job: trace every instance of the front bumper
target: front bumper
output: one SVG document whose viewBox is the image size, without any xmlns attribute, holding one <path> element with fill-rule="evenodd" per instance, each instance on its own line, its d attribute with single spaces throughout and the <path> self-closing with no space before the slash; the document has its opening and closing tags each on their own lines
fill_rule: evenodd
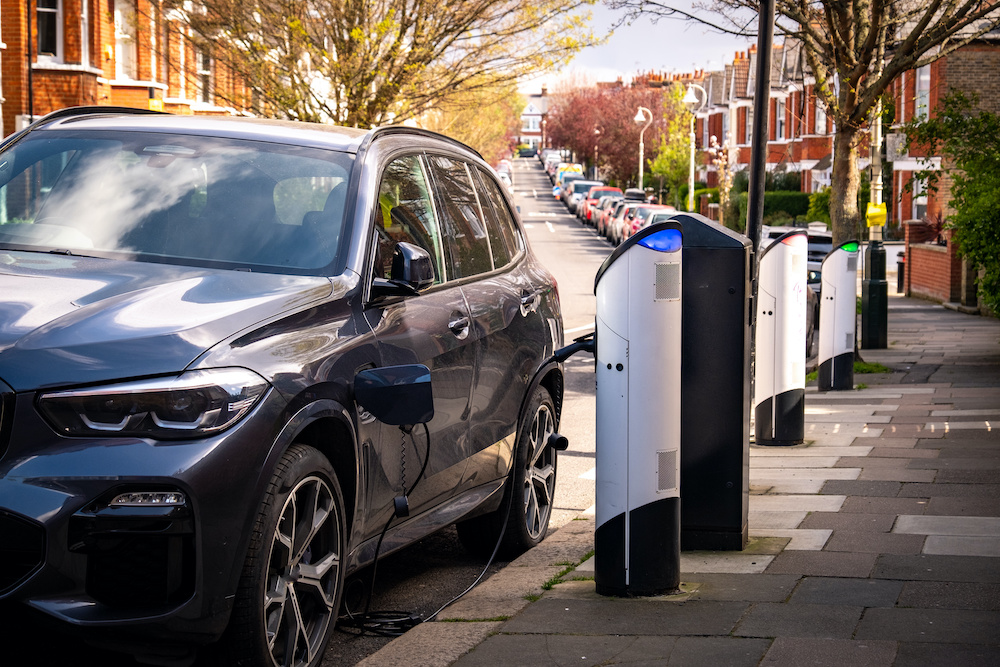
<svg viewBox="0 0 1000 667">
<path fill-rule="evenodd" d="M 24 604 L 74 627 L 123 631 L 134 637 L 200 643 L 214 641 L 226 627 L 249 535 L 263 486 L 264 463 L 275 438 L 274 428 L 284 404 L 279 394 L 271 389 L 250 415 L 222 434 L 201 440 L 162 442 L 133 438 L 67 438 L 54 433 L 34 410 L 34 395 L 18 395 L 4 417 L 9 436 L 0 450 L 0 602 Z M 183 493 L 184 503 L 173 506 L 111 507 L 111 499 L 123 492 L 167 491 Z"/>
</svg>

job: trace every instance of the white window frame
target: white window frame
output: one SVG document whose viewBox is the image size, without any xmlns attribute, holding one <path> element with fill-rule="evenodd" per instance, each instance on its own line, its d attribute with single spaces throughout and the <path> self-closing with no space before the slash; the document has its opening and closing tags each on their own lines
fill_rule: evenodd
<svg viewBox="0 0 1000 667">
<path fill-rule="evenodd" d="M 814 134 L 824 136 L 827 134 L 827 116 L 824 104 L 818 97 L 815 101 L 814 128 Z"/>
<path fill-rule="evenodd" d="M 36 21 L 37 41 L 35 45 L 35 52 L 38 63 L 64 63 L 64 33 L 63 29 L 64 13 L 63 0 L 56 0 L 54 8 L 48 7 L 41 7 L 36 1 Z M 53 52 L 42 52 L 41 33 L 39 22 L 43 15 L 50 15 L 54 15 L 56 34 Z"/>
<path fill-rule="evenodd" d="M 915 110 L 914 119 L 919 120 L 927 120 L 929 113 L 930 92 L 931 84 L 931 72 L 930 65 L 925 65 L 917 68 L 915 80 Z"/>
<path fill-rule="evenodd" d="M 196 50 L 196 100 L 201 103 L 210 105 L 214 103 L 214 89 L 215 83 L 213 71 L 214 61 L 207 52 L 200 50 Z"/>
<path fill-rule="evenodd" d="M 127 0 L 114 0 L 115 57 L 116 79 L 133 80 L 138 80 L 137 17 L 137 9 L 134 2 Z"/>
<path fill-rule="evenodd" d="M 786 140 L 786 100 L 783 98 L 776 98 L 775 105 L 775 134 L 776 140 L 781 141 Z"/>
</svg>

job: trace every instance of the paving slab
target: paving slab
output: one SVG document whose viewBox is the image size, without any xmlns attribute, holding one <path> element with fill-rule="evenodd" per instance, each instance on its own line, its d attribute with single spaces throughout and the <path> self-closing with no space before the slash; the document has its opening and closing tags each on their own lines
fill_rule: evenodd
<svg viewBox="0 0 1000 667">
<path fill-rule="evenodd" d="M 836 456 L 795 457 L 757 456 L 752 455 L 750 459 L 751 471 L 755 469 L 793 469 L 798 468 L 811 470 L 832 468 L 836 464 L 840 457 Z"/>
<path fill-rule="evenodd" d="M 615 658 L 625 655 L 642 660 L 667 660 L 677 637 L 593 636 L 502 635 L 492 636 L 453 664 L 462 667 L 539 667 L 557 664 L 569 664 L 589 666 L 616 664 Z M 410 661 L 398 663 L 402 665 L 423 664 L 412 655 Z"/>
<path fill-rule="evenodd" d="M 901 483 L 893 481 L 851 480 L 841 480 L 829 480 L 823 487 L 821 493 L 828 494 L 851 496 L 882 497 L 896 497 L 901 487 Z M 845 470 L 854 470 L 849 468 Z"/>
<path fill-rule="evenodd" d="M 828 529 L 750 529 L 750 537 L 784 537 L 790 540 L 784 550 L 795 550 L 818 551 L 823 549 L 833 531 Z"/>
<path fill-rule="evenodd" d="M 975 582 L 905 582 L 897 603 L 901 607 L 986 610 L 991 611 L 1000 611 L 1000 584 L 990 584 Z"/>
<path fill-rule="evenodd" d="M 840 512 L 849 513 L 880 514 L 915 514 L 922 513 L 928 503 L 927 499 L 915 498 L 888 498 L 857 496 L 847 497 Z"/>
<path fill-rule="evenodd" d="M 995 470 L 961 469 L 944 469 L 942 470 L 934 471 L 934 477 L 932 481 L 943 483 L 972 484 L 986 484 L 996 482 L 1000 477 Z"/>
<path fill-rule="evenodd" d="M 996 644 L 1000 635 L 1000 612 L 956 609 L 871 608 L 866 610 L 855 635 L 855 639 L 871 639 L 920 642 L 978 644 Z"/>
<path fill-rule="evenodd" d="M 847 497 L 840 495 L 821 496 L 813 495 L 782 495 L 780 496 L 751 496 L 749 500 L 749 508 L 751 512 L 774 511 L 823 511 L 832 512 L 840 510 Z"/>
<path fill-rule="evenodd" d="M 471 623 L 446 623 L 433 622 L 419 624 L 404 634 L 405 640 L 389 642 L 377 652 L 357 663 L 357 667 L 395 667 L 401 665 L 412 665 L 418 655 L 420 667 L 446 667 L 458 660 L 469 650 L 477 645 L 499 629 L 503 622 Z"/>
<path fill-rule="evenodd" d="M 1000 664 L 1000 646 L 969 645 L 949 643 L 938 645 L 923 643 L 902 642 L 898 646 L 897 655 L 893 667 L 995 667 Z"/>
<path fill-rule="evenodd" d="M 888 554 L 879 556 L 871 575 L 874 578 L 920 581 L 961 582 L 1000 583 L 1000 570 L 997 559 L 989 557 L 969 556 L 911 555 L 901 555 Z"/>
<path fill-rule="evenodd" d="M 868 607 L 893 607 L 903 588 L 903 582 L 884 580 L 826 577 L 804 577 L 799 583 L 789 601 L 790 603 L 809 604 L 826 604 Z"/>
<path fill-rule="evenodd" d="M 748 513 L 748 522 L 751 530 L 784 529 L 790 529 L 798 527 L 806 517 L 808 513 L 805 511 L 758 511 L 750 510 Z M 753 498 L 758 496 L 750 496 Z"/>
<path fill-rule="evenodd" d="M 1000 558 L 1000 537 L 943 536 L 932 536 L 926 537 L 922 552 L 926 554 L 937 555 L 980 556 Z"/>
<path fill-rule="evenodd" d="M 860 553 L 887 554 L 918 554 L 922 552 L 925 546 L 926 537 L 922 535 L 907 535 L 888 533 L 878 533 L 866 531 L 835 531 L 826 545 L 824 550 Z"/>
<path fill-rule="evenodd" d="M 857 553 L 822 551 L 785 551 L 774 558 L 767 570 L 768 574 L 799 574 L 809 576 L 855 577 L 868 577 L 876 562 L 877 555 L 869 553 Z"/>
<path fill-rule="evenodd" d="M 776 447 L 750 446 L 751 461 L 755 458 L 767 458 L 824 457 L 855 456 L 866 456 L 872 448 L 855 446 L 841 447 L 800 445 L 789 447 Z"/>
<path fill-rule="evenodd" d="M 927 535 L 972 536 L 1000 536 L 1000 518 L 988 517 L 901 515 L 897 520 L 893 529 L 894 533 L 903 533 Z"/>
<path fill-rule="evenodd" d="M 915 470 L 885 467 L 864 467 L 859 475 L 858 479 L 863 480 L 893 481 L 906 482 L 933 482 L 939 477 L 939 471 L 933 470 Z"/>
<path fill-rule="evenodd" d="M 717 573 L 702 573 L 691 577 L 692 585 L 696 583 L 698 587 L 692 596 L 702 600 L 722 600 L 760 602 L 784 602 L 789 596 L 800 579 L 799 575 L 780 575 L 760 574 L 752 575 Z"/>
<path fill-rule="evenodd" d="M 697 600 L 681 603 L 661 601 L 655 598 L 643 599 L 608 598 L 600 600 L 578 600 L 556 599 L 543 597 L 506 623 L 503 629 L 504 633 L 523 634 L 633 635 L 729 635 L 748 607 L 748 603 L 739 601 L 719 601 Z"/>
<path fill-rule="evenodd" d="M 878 515 L 874 514 L 851 514 L 816 512 L 811 514 L 802 521 L 800 528 L 877 532 L 887 532 L 891 531 L 896 520 L 895 514 Z"/>
<path fill-rule="evenodd" d="M 1000 484 L 968 484 L 946 483 L 904 483 L 898 494 L 901 497 L 931 497 L 1000 498 Z"/>
<path fill-rule="evenodd" d="M 689 574 L 708 573 L 752 574 L 763 573 L 774 559 L 775 555 L 753 554 L 745 554 L 737 552 L 682 552 L 680 559 L 680 572 Z"/>
<path fill-rule="evenodd" d="M 1000 517 L 1000 499 L 991 498 L 931 497 L 924 513 L 932 515 L 952 515 L 973 517 L 977 516 Z"/>
<path fill-rule="evenodd" d="M 800 605 L 773 603 L 755 603 L 733 632 L 734 636 L 751 637 L 799 637 L 849 639 L 853 634 L 864 609 L 859 606 L 825 605 Z"/>
<path fill-rule="evenodd" d="M 812 667 L 843 667 L 847 665 L 854 667 L 887 667 L 894 664 L 897 648 L 897 642 L 877 641 L 858 641 L 846 639 L 821 639 L 778 637 L 773 643 L 761 663 L 762 666 L 776 667 L 808 665 Z"/>
<path fill-rule="evenodd" d="M 751 464 L 750 475 L 751 481 L 761 479 L 786 481 L 791 480 L 817 479 L 828 480 L 855 480 L 861 472 L 861 468 L 839 468 L 819 467 L 797 468 L 765 467 L 753 463 L 760 463 L 756 461 Z M 768 465 L 772 461 L 767 461 Z"/>
<path fill-rule="evenodd" d="M 667 662 L 667 667 L 715 667 L 722 665 L 737 667 L 756 667 L 771 645 L 770 639 L 727 637 L 680 637 L 675 644 Z M 650 664 L 649 667 L 660 667 L 663 663 L 656 665 Z M 630 667 L 635 663 L 629 662 Z"/>
</svg>

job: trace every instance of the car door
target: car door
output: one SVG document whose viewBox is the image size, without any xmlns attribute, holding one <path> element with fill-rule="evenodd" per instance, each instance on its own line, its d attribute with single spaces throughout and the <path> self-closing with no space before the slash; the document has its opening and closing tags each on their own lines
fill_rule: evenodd
<svg viewBox="0 0 1000 667">
<path fill-rule="evenodd" d="M 503 476 L 512 449 L 522 382 L 510 383 L 511 369 L 518 369 L 522 363 L 518 359 L 519 342 L 513 339 L 513 326 L 521 319 L 522 296 L 517 274 L 511 263 L 511 254 L 495 223 L 488 227 L 477 188 L 477 166 L 455 157 L 434 154 L 429 160 L 445 234 L 446 259 L 449 271 L 461 282 L 472 321 L 471 337 L 475 339 L 477 363 L 473 379 L 473 393 L 468 456 L 472 459 L 462 487 L 466 489 Z"/>
<path fill-rule="evenodd" d="M 541 307 L 551 288 L 551 277 L 536 270 L 528 263 L 524 243 L 507 202 L 493 179 L 483 170 L 475 169 L 476 187 L 496 271 L 487 278 L 464 286 L 475 326 L 481 337 L 480 351 L 481 369 L 475 378 L 470 443 L 475 450 L 467 472 L 467 485 L 474 486 L 503 476 L 509 468 L 522 404 L 534 375 L 552 341 Z"/>
<path fill-rule="evenodd" d="M 442 231 L 433 205 L 424 157 L 415 153 L 394 158 L 381 173 L 378 202 L 373 223 L 375 240 L 374 276 L 391 279 L 392 253 L 399 242 L 411 243 L 427 250 L 433 260 L 435 276 L 433 284 L 416 295 L 375 299 L 365 311 L 376 338 L 383 366 L 420 363 L 430 368 L 435 414 L 427 426 L 430 442 L 420 426 L 407 433 L 395 426 L 382 425 L 380 441 L 374 444 L 376 456 L 368 463 L 370 507 L 386 518 L 390 515 L 394 497 L 414 489 L 409 496 L 410 514 L 422 512 L 454 493 L 463 479 L 468 457 L 468 427 L 476 354 L 475 337 L 471 335 L 472 322 L 462 289 L 447 272 Z M 424 478 L 413 487 L 426 459 Z"/>
</svg>

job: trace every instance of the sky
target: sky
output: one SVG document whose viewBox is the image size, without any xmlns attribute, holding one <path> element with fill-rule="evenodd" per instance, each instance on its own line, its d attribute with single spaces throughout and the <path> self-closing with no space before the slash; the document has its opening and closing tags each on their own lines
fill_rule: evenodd
<svg viewBox="0 0 1000 667">
<path fill-rule="evenodd" d="M 746 51 L 754 41 L 714 32 L 704 26 L 678 20 L 660 19 L 656 24 L 646 17 L 639 17 L 631 25 L 626 24 L 617 29 L 604 45 L 585 49 L 563 70 L 527 82 L 520 88 L 527 93 L 537 93 L 543 84 L 552 90 L 560 79 L 583 78 L 585 82 L 614 81 L 620 76 L 627 81 L 636 73 L 648 71 L 686 73 L 696 69 L 717 70 L 732 61 L 737 51 Z M 601 1 L 591 8 L 593 32 L 598 35 L 605 35 L 623 13 L 606 7 Z M 689 0 L 678 0 L 677 5 L 689 4 Z"/>
</svg>

